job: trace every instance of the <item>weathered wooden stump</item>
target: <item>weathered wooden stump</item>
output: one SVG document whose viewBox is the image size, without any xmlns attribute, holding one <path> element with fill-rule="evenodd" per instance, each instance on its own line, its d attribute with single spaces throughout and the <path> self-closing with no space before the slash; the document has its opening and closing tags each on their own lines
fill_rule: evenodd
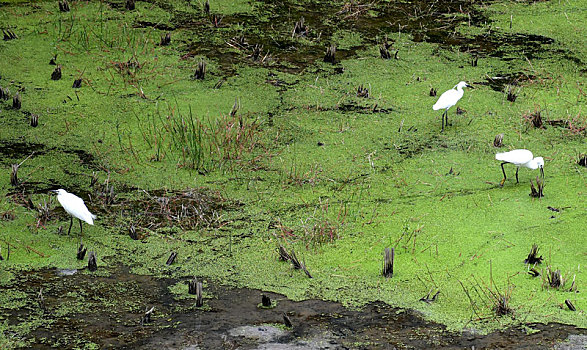
<svg viewBox="0 0 587 350">
<path fill-rule="evenodd" d="M 130 238 L 134 240 L 138 240 L 138 238 L 139 238 L 134 225 L 132 224 L 131 224 L 128 229 Z"/>
<path fill-rule="evenodd" d="M 291 320 L 286 313 L 283 313 L 283 315 L 284 325 L 288 328 L 292 328 L 293 326 Z"/>
<path fill-rule="evenodd" d="M 387 45 L 382 45 L 379 47 L 380 57 L 383 59 L 391 59 L 391 54 L 386 46 Z"/>
<path fill-rule="evenodd" d="M 12 164 L 11 167 L 10 182 L 12 186 L 17 187 L 20 183 L 19 184 L 18 174 L 19 164 Z"/>
<path fill-rule="evenodd" d="M 37 114 L 33 114 L 33 112 L 30 116 L 30 123 L 31 127 L 37 127 L 38 125 L 38 120 L 39 116 Z"/>
<path fill-rule="evenodd" d="M 17 92 L 13 97 L 13 101 L 12 108 L 15 109 L 20 109 L 22 105 L 22 100 L 21 96 L 19 92 Z"/>
<path fill-rule="evenodd" d="M 507 94 L 506 99 L 511 102 L 515 102 L 517 98 L 517 94 L 514 92 L 512 90 L 511 86 L 508 86 Z"/>
<path fill-rule="evenodd" d="M 12 30 L 8 29 L 7 30 L 3 30 L 3 40 L 5 40 L 5 41 L 18 39 L 18 37 Z"/>
<path fill-rule="evenodd" d="M 389 278 L 393 276 L 394 270 L 394 248 L 385 248 L 384 253 L 384 261 L 382 273 L 386 278 Z"/>
<path fill-rule="evenodd" d="M 209 0 L 206 0 L 206 1 L 203 6 L 203 10 L 206 16 L 209 16 L 210 14 L 210 5 Z"/>
<path fill-rule="evenodd" d="M 197 293 L 197 286 L 198 280 L 196 276 L 194 276 L 194 278 L 188 282 L 188 293 L 192 295 L 196 295 Z"/>
<path fill-rule="evenodd" d="M 524 261 L 525 264 L 530 264 L 534 265 L 535 264 L 539 264 L 543 261 L 543 257 L 541 256 L 538 257 L 538 252 L 539 248 L 537 244 L 533 244 L 530 252 L 527 257 Z"/>
<path fill-rule="evenodd" d="M 265 307 L 271 307 L 271 301 L 270 297 L 264 294 L 262 294 L 262 306 Z"/>
<path fill-rule="evenodd" d="M 198 65 L 194 73 L 193 78 L 198 80 L 202 80 L 205 78 L 206 68 L 206 63 L 204 60 L 200 60 L 198 63 Z"/>
<path fill-rule="evenodd" d="M 361 84 L 357 89 L 357 93 L 356 94 L 357 97 L 368 98 L 369 96 L 369 88 L 365 87 Z"/>
<path fill-rule="evenodd" d="M 151 316 L 154 311 L 154 306 L 149 309 L 148 308 L 148 307 L 145 308 L 145 312 L 143 316 L 141 318 L 141 322 L 140 322 L 142 326 L 146 324 L 151 323 Z"/>
<path fill-rule="evenodd" d="M 89 255 L 88 264 L 88 269 L 93 272 L 97 270 L 97 259 L 94 251 L 90 251 Z"/>
<path fill-rule="evenodd" d="M 80 244 L 77 251 L 77 255 L 76 255 L 78 260 L 83 260 L 85 256 L 87 251 L 87 247 L 84 247 L 83 243 L 80 242 Z M 92 271 L 94 270 L 89 269 Z M 89 268 L 89 265 L 88 266 Z"/>
<path fill-rule="evenodd" d="M 62 76 L 62 70 L 61 65 L 58 65 L 54 70 L 51 75 L 51 80 L 60 80 Z"/>
<path fill-rule="evenodd" d="M 299 37 L 306 36 L 308 33 L 308 28 L 305 24 L 305 20 L 302 16 L 294 25 L 294 27 L 292 33 L 292 38 L 296 36 L 301 36 Z"/>
<path fill-rule="evenodd" d="M 200 281 L 196 282 L 196 302 L 195 306 L 198 307 L 202 307 L 203 305 L 203 286 L 202 282 L 198 282 Z"/>
<path fill-rule="evenodd" d="M 4 88 L 0 87 L 0 99 L 4 100 L 8 100 L 10 96 L 10 90 L 9 92 L 8 88 Z"/>
<path fill-rule="evenodd" d="M 42 290 L 44 289 L 41 288 L 37 296 L 37 301 L 41 310 L 42 310 L 44 314 L 47 310 L 47 309 L 44 297 L 42 293 Z"/>
<path fill-rule="evenodd" d="M 58 2 L 60 12 L 68 12 L 70 11 L 70 7 L 68 2 L 66 1 L 68 0 L 63 0 Z"/>
<path fill-rule="evenodd" d="M 332 64 L 336 63 L 336 59 L 335 57 L 336 51 L 336 47 L 333 43 L 331 46 L 327 48 L 326 53 L 323 60 L 328 63 L 332 63 Z"/>
<path fill-rule="evenodd" d="M 168 266 L 172 264 L 175 260 L 177 256 L 177 252 L 173 251 L 172 251 L 166 263 L 167 266 L 168 264 Z"/>
<path fill-rule="evenodd" d="M 170 44 L 171 40 L 171 33 L 169 32 L 162 36 L 160 42 L 160 46 L 168 46 Z"/>
<path fill-rule="evenodd" d="M 135 10 L 135 0 L 126 0 L 125 4 L 125 8 L 130 11 Z"/>
<path fill-rule="evenodd" d="M 502 133 L 497 135 L 496 135 L 493 142 L 494 147 L 502 147 L 503 145 L 503 140 L 504 134 Z"/>
<path fill-rule="evenodd" d="M 536 178 L 536 188 L 534 185 L 531 179 L 530 183 L 531 181 L 531 193 L 528 195 L 534 198 L 539 198 L 544 197 L 543 190 L 544 186 L 544 182 L 537 177 Z"/>
</svg>

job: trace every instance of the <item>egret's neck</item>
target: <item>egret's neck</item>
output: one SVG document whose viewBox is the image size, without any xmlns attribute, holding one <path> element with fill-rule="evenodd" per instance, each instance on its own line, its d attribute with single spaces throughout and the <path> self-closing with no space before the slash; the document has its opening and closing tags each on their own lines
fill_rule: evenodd
<svg viewBox="0 0 587 350">
<path fill-rule="evenodd" d="M 458 99 L 462 98 L 463 94 L 464 96 L 464 91 L 461 86 L 456 86 L 455 88 L 457 93 Z"/>
</svg>

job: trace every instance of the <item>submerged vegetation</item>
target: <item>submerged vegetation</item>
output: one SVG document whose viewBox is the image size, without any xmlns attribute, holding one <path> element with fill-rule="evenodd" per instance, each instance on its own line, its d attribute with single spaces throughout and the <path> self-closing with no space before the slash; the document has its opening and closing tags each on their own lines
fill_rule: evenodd
<svg viewBox="0 0 587 350">
<path fill-rule="evenodd" d="M 4 175 L 0 179 L 0 346 L 98 346 L 100 340 L 89 332 L 57 340 L 49 335 L 75 316 L 114 309 L 136 314 L 141 326 L 157 323 L 177 311 L 194 311 L 184 304 L 162 314 L 142 297 L 136 284 L 150 284 L 143 276 L 182 280 L 168 289 L 173 300 L 189 300 L 198 288 L 201 311 L 219 290 L 208 291 L 208 281 L 232 287 L 245 287 L 283 294 L 293 300 L 322 299 L 357 308 L 377 301 L 417 311 L 424 318 L 445 324 L 451 330 L 489 331 L 505 327 L 554 322 L 586 327 L 585 272 L 580 268 L 585 256 L 587 192 L 585 158 L 587 33 L 583 24 L 585 2 L 406 2 L 335 1 L 325 2 L 215 0 L 155 2 L 1 2 L 0 9 L 4 39 L 0 44 L 0 148 Z M 68 217 L 47 192 L 61 187 L 82 197 L 99 219 L 84 230 L 83 244 L 90 253 L 78 260 L 79 237 L 63 228 Z M 533 186 L 534 172 L 521 168 L 518 185 L 509 178 L 501 188 L 501 170 L 494 153 L 525 147 L 545 157 L 545 179 Z M 445 91 L 464 80 L 473 86 L 450 112 L 451 126 L 440 133 L 440 115 L 431 109 L 438 91 Z M 82 288 L 69 281 L 67 271 L 94 279 L 105 295 L 97 297 L 88 281 Z M 125 269 L 124 280 L 108 284 L 114 269 Z M 94 257 L 93 272 L 86 268 L 89 254 Z M 119 315 L 118 323 L 136 325 Z"/>
</svg>

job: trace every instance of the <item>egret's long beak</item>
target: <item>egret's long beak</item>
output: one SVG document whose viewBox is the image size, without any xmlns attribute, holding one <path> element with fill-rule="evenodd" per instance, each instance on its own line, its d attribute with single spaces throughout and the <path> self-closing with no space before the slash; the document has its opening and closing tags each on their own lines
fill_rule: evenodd
<svg viewBox="0 0 587 350">
<path fill-rule="evenodd" d="M 469 84 L 465 85 L 469 88 L 475 89 L 475 87 Z"/>
<path fill-rule="evenodd" d="M 542 178 L 543 180 L 545 176 L 544 173 L 543 167 L 541 167 L 540 170 Z"/>
<path fill-rule="evenodd" d="M 59 192 L 56 190 L 51 190 L 48 192 L 52 192 L 57 194 Z"/>
</svg>

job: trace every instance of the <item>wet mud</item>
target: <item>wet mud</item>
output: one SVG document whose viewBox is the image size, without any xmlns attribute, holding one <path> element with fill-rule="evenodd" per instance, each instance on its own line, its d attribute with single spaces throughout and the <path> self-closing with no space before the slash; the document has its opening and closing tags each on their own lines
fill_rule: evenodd
<svg viewBox="0 0 587 350">
<path fill-rule="evenodd" d="M 75 154 L 79 159 L 79 163 L 90 169 L 98 170 L 101 169 L 93 154 L 83 149 L 66 149 L 58 147 L 48 147 L 44 144 L 28 142 L 2 140 L 4 141 L 0 141 L 0 148 L 1 164 L 6 165 L 13 163 L 20 163 L 28 157 L 32 158 L 48 154 L 52 152 L 56 154 Z"/>
<path fill-rule="evenodd" d="M 457 27 L 463 25 L 483 28 L 491 24 L 490 18 L 474 3 L 466 1 L 434 2 L 419 1 L 392 3 L 382 2 L 361 3 L 357 2 L 334 3 L 327 1 L 318 1 L 301 4 L 294 2 L 267 2 L 257 7 L 254 14 L 238 14 L 214 17 L 213 11 L 208 15 L 195 6 L 196 14 L 175 10 L 173 6 L 152 1 L 173 16 L 169 24 L 136 21 L 134 27 L 149 27 L 170 31 L 180 29 L 193 33 L 189 39 L 182 39 L 184 50 L 182 58 L 203 56 L 216 60 L 224 75 L 234 75 L 234 64 L 268 65 L 275 69 L 294 73 L 298 73 L 324 58 L 326 48 L 334 39 L 335 33 L 345 31 L 360 34 L 360 43 L 336 50 L 336 62 L 356 57 L 357 51 L 373 46 L 382 45 L 390 34 L 403 33 L 411 35 L 414 42 L 426 42 L 435 43 L 445 48 L 456 47 L 462 52 L 467 52 L 476 57 L 495 57 L 506 61 L 520 58 L 520 52 L 529 59 L 542 58 L 555 55 L 578 63 L 582 62 L 574 54 L 550 48 L 555 39 L 533 34 L 507 33 L 490 30 L 486 33 L 468 36 L 457 34 Z M 301 36 L 294 33 L 295 24 L 303 17 L 308 30 Z M 388 42 L 390 50 L 394 52 L 393 42 Z"/>
<path fill-rule="evenodd" d="M 39 349 L 59 348 L 66 349 L 93 343 L 101 348 L 166 349 L 410 349 L 437 348 L 452 349 L 475 348 L 482 349 L 509 348 L 548 349 L 568 338 L 572 341 L 558 345 L 562 349 L 578 348 L 586 343 L 586 330 L 559 324 L 528 324 L 526 329 L 515 328 L 484 335 L 468 329 L 459 334 L 448 331 L 441 325 L 425 320 L 414 312 L 393 308 L 382 303 L 375 303 L 358 310 L 347 308 L 338 303 L 316 300 L 292 301 L 278 294 L 251 289 L 227 287 L 205 280 L 203 308 L 195 308 L 195 299 L 188 296 L 187 290 L 178 294 L 171 293 L 169 287 L 189 282 L 130 274 L 124 267 L 110 270 L 107 277 L 91 275 L 82 270 L 46 270 L 27 273 L 18 278 L 10 288 L 24 292 L 27 296 L 26 306 L 13 310 L 0 308 L 0 313 L 11 325 L 37 317 L 44 321 L 23 339 L 32 347 Z M 261 307 L 262 294 L 272 299 L 272 308 Z M 144 311 L 154 307 L 150 320 L 143 319 Z M 291 321 L 291 327 L 284 326 L 284 314 Z M 40 307 L 39 293 L 41 289 L 44 301 Z"/>
</svg>

